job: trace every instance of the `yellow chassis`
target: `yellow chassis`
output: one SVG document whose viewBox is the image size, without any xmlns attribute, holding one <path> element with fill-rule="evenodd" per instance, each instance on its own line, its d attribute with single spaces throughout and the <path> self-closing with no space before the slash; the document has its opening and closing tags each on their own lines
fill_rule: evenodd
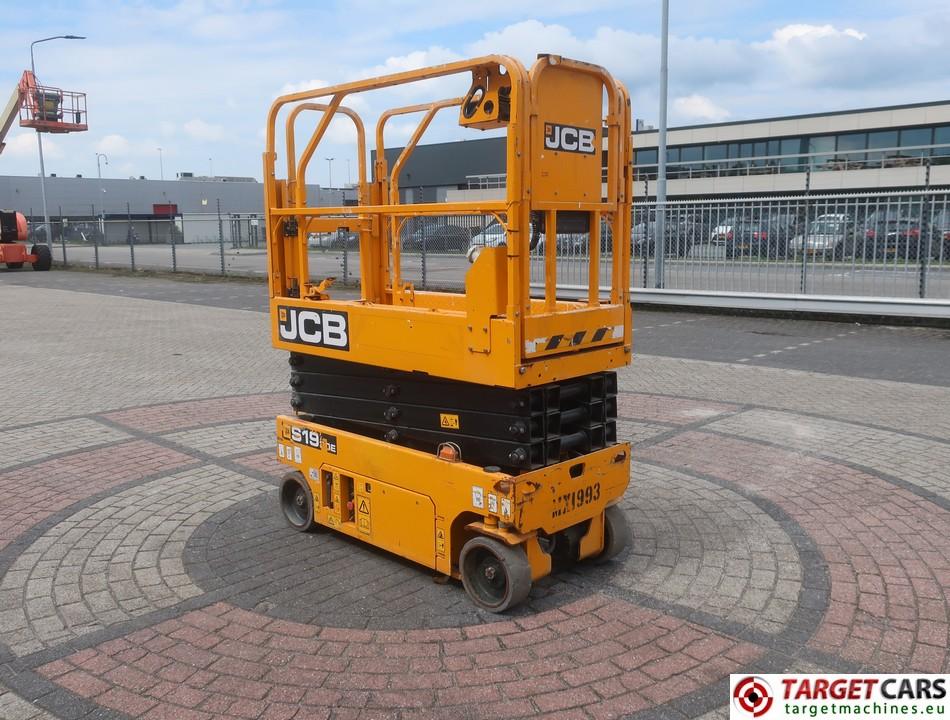
<svg viewBox="0 0 950 720">
<path fill-rule="evenodd" d="M 604 509 L 621 498 L 629 482 L 630 447 L 622 443 L 570 460 L 514 476 L 459 462 L 450 462 L 433 455 L 288 416 L 277 417 L 277 460 L 301 472 L 312 494 L 314 522 L 412 560 L 451 577 L 459 578 L 459 554 L 466 541 L 478 535 L 490 536 L 512 546 L 523 546 L 535 581 L 551 572 L 551 559 L 538 540 L 582 523 L 589 523 L 580 543 L 578 560 L 599 555 L 605 546 Z"/>
</svg>

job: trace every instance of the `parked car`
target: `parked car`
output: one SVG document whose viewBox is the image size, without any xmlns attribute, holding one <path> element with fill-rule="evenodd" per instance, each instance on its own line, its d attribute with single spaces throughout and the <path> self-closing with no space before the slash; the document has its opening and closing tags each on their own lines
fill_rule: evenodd
<svg viewBox="0 0 950 720">
<path fill-rule="evenodd" d="M 886 258 L 891 257 L 913 259 L 919 258 L 923 244 L 926 253 L 926 225 L 923 220 L 923 209 L 919 203 L 905 203 L 897 205 L 889 205 L 873 212 L 865 219 L 861 253 L 866 258 Z"/>
<path fill-rule="evenodd" d="M 739 223 L 735 229 L 733 246 L 734 254 L 742 254 L 770 258 L 781 258 L 787 256 L 790 242 L 795 235 L 798 228 L 798 217 L 792 213 L 768 212 L 754 216 L 747 221 Z"/>
<path fill-rule="evenodd" d="M 701 243 L 705 233 L 700 222 L 692 215 L 676 215 L 666 220 L 664 228 L 664 245 L 665 255 L 670 256 L 687 257 L 692 247 Z M 656 222 L 654 217 L 648 221 L 644 220 L 632 227 L 631 232 L 632 252 L 636 257 L 654 256 L 656 248 Z"/>
<path fill-rule="evenodd" d="M 931 223 L 932 237 L 931 254 L 934 259 L 946 262 L 950 262 L 950 208 L 944 208 L 934 213 Z"/>
<path fill-rule="evenodd" d="M 473 236 L 466 252 L 466 256 L 470 263 L 474 262 L 482 248 L 504 246 L 507 242 L 507 233 L 504 227 L 495 219 L 490 223 L 479 233 Z M 535 226 L 532 222 L 528 227 L 531 238 L 530 243 L 535 246 L 531 248 L 534 252 L 538 247 L 543 253 L 543 233 L 535 239 Z"/>
<path fill-rule="evenodd" d="M 789 250 L 796 256 L 800 258 L 802 254 L 841 259 L 854 254 L 858 234 L 853 218 L 843 214 L 824 214 L 819 216 L 807 226 L 807 231 L 797 235 L 789 242 Z"/>
<path fill-rule="evenodd" d="M 426 228 L 425 231 L 418 231 L 410 236 L 409 243 L 403 245 L 405 249 L 413 251 L 421 251 L 441 253 L 464 253 L 470 244 L 471 233 L 467 228 L 454 225 L 445 224 Z"/>
</svg>

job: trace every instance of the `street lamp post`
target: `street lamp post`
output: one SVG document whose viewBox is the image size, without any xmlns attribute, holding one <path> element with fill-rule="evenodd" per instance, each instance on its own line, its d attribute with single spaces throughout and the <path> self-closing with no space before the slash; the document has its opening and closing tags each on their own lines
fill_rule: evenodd
<svg viewBox="0 0 950 720">
<path fill-rule="evenodd" d="M 107 154 L 96 152 L 97 166 L 97 171 L 100 193 L 101 195 L 105 193 L 105 191 L 102 185 L 101 164 L 101 159 L 105 158 L 105 164 L 108 166 L 109 163 Z M 100 214 L 104 214 L 104 210 L 103 212 Z M 102 206 L 100 209 L 103 210 Z"/>
<path fill-rule="evenodd" d="M 209 170 L 210 178 L 214 179 L 213 164 L 213 160 L 210 156 L 208 160 L 209 162 Z"/>
<path fill-rule="evenodd" d="M 163 149 L 160 147 L 158 147 L 157 150 L 159 154 L 160 164 L 160 179 L 164 181 L 163 162 L 163 154 L 162 156 Z"/>
<path fill-rule="evenodd" d="M 328 164 L 328 188 L 332 188 L 332 163 L 335 158 L 331 157 L 326 157 Z"/>
<path fill-rule="evenodd" d="M 49 218 L 45 185 L 45 169 L 42 142 L 42 133 L 38 127 L 36 131 L 38 143 L 40 165 L 41 191 L 47 245 L 51 248 L 52 238 L 52 231 Z M 34 46 L 37 44 L 57 39 L 78 40 L 83 40 L 86 36 L 66 35 L 46 37 L 32 42 L 30 47 L 31 63 L 31 70 L 35 82 L 36 76 L 34 54 Z"/>
<path fill-rule="evenodd" d="M 669 0 L 663 0 L 661 15 L 661 35 L 659 124 L 658 133 L 658 151 L 655 234 L 654 244 L 655 266 L 655 288 L 663 288 L 665 284 L 665 238 L 667 181 L 666 177 L 667 145 L 668 65 L 669 7 Z"/>
</svg>

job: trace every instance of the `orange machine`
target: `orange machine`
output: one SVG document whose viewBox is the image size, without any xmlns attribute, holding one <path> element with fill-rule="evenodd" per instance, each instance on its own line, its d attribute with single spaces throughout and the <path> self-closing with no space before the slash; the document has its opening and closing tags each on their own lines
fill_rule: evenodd
<svg viewBox="0 0 950 720">
<path fill-rule="evenodd" d="M 46 245 L 36 244 L 28 253 L 25 243 L 28 236 L 28 228 L 26 218 L 19 212 L 0 210 L 0 263 L 5 264 L 8 269 L 21 269 L 25 263 L 30 263 L 34 270 L 46 271 L 50 269 L 52 262 L 50 250 Z"/>
<path fill-rule="evenodd" d="M 290 352 L 293 416 L 277 418 L 278 459 L 292 468 L 281 487 L 281 504 L 288 522 L 299 531 L 326 526 L 460 579 L 475 604 L 496 612 L 518 604 L 555 563 L 610 558 L 624 547 L 630 533 L 617 504 L 628 484 L 630 449 L 616 440 L 616 369 L 630 362 L 629 243 L 604 244 L 602 236 L 629 238 L 632 151 L 628 92 L 601 67 L 546 54 L 528 71 L 513 57 L 489 56 L 280 97 L 268 116 L 264 169 L 273 345 Z M 462 128 L 504 130 L 507 134 L 507 181 L 504 199 L 435 203 L 400 202 L 398 175 L 436 113 L 453 107 Z M 482 249 L 466 274 L 464 293 L 422 292 L 405 279 L 402 232 L 406 219 L 450 216 L 492 218 L 505 229 L 505 244 Z M 355 124 L 358 152 L 358 205 L 318 208 L 308 203 L 305 174 L 333 118 L 343 115 Z M 589 255 L 588 293 L 582 302 L 557 299 L 558 241 L 544 243 L 544 297 L 530 296 L 529 254 L 541 231 L 553 238 L 567 224 L 585 234 Z M 385 111 L 377 121 L 375 166 L 368 171 L 364 121 L 344 101 L 360 93 L 452 76 L 464 81 L 459 96 Z M 336 300 L 327 292 L 333 279 L 310 277 L 307 236 L 341 229 L 359 235 L 360 299 Z M 384 131 L 390 117 L 420 112 L 422 120 L 391 169 L 385 156 Z M 322 114 L 302 153 L 295 146 L 296 124 L 305 110 Z M 278 118 L 284 110 L 286 178 L 276 175 Z M 600 266 L 609 265 L 604 290 Z"/>
<path fill-rule="evenodd" d="M 19 116 L 20 126 L 34 129 L 38 132 L 65 133 L 87 130 L 86 117 L 86 95 L 82 93 L 39 85 L 32 71 L 26 69 L 0 116 L 0 154 L 5 146 L 4 140 L 15 119 Z M 26 263 L 30 263 L 34 270 L 48 271 L 53 263 L 48 245 L 36 244 L 28 252 L 24 243 L 28 236 L 26 219 L 22 214 L 11 211 L 0 211 L 0 262 L 10 269 L 20 269 Z"/>
</svg>

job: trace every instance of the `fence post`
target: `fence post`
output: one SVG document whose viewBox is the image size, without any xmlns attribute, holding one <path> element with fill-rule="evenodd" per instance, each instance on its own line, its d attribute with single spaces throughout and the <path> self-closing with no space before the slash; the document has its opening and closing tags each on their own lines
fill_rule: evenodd
<svg viewBox="0 0 950 720">
<path fill-rule="evenodd" d="M 65 234 L 66 229 L 63 220 L 62 208 L 63 207 L 59 206 L 59 215 L 60 227 L 61 243 L 63 258 L 63 266 L 66 267 L 67 265 L 66 241 Z"/>
<path fill-rule="evenodd" d="M 172 273 L 177 272 L 177 254 L 176 245 L 174 215 L 170 209 L 169 220 L 169 235 L 171 244 L 172 266 Z"/>
<path fill-rule="evenodd" d="M 338 240 L 342 241 L 343 249 L 343 258 L 342 262 L 343 274 L 343 285 L 346 286 L 348 279 L 348 241 L 349 231 L 344 228 L 338 228 L 337 234 Z"/>
<path fill-rule="evenodd" d="M 422 289 L 427 289 L 427 238 L 428 232 L 427 225 L 423 222 L 421 230 L 421 275 Z"/>
<path fill-rule="evenodd" d="M 221 276 L 225 275 L 224 239 L 223 232 L 223 224 L 221 214 L 221 204 L 219 198 L 216 203 L 217 207 L 218 233 L 219 246 L 220 264 Z"/>
<path fill-rule="evenodd" d="M 130 203 L 127 202 L 127 232 L 130 250 L 130 266 L 133 273 L 136 269 L 135 263 L 134 244 L 134 231 L 132 223 L 130 207 Z"/>
<path fill-rule="evenodd" d="M 93 232 L 94 246 L 94 258 L 95 268 L 99 270 L 99 245 L 98 240 L 99 232 L 102 232 L 103 237 L 105 232 L 104 217 L 104 212 L 103 212 L 98 224 L 97 232 Z M 92 217 L 96 218 L 95 205 L 93 202 L 91 209 L 92 209 Z"/>
<path fill-rule="evenodd" d="M 811 168 L 810 163 L 806 170 L 804 205 L 804 226 L 802 236 L 800 283 L 800 293 L 804 295 L 807 291 L 807 272 L 808 242 L 810 219 L 810 199 L 809 201 Z"/>
<path fill-rule="evenodd" d="M 934 206 L 936 199 L 936 195 L 932 195 L 930 203 L 930 211 L 926 214 L 927 203 L 926 196 L 921 197 L 921 216 L 919 226 L 921 230 L 921 236 L 918 242 L 919 275 L 918 282 L 918 296 L 922 299 L 926 297 L 929 262 L 932 254 L 933 230 L 931 225 L 934 215 Z M 926 248 L 920 247 L 924 234 L 926 238 Z M 927 176 L 927 188 L 929 191 L 929 163 L 928 161 Z"/>
</svg>

